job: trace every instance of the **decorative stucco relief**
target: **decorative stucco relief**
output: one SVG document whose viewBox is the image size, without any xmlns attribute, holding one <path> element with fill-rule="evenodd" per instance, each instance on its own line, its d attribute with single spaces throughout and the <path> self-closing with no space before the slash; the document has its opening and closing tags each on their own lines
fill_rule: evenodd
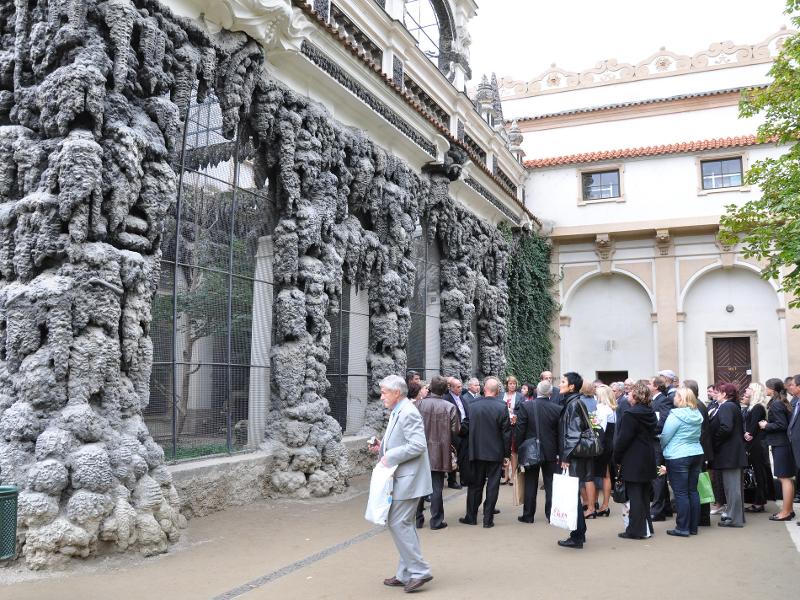
<svg viewBox="0 0 800 600">
<path fill-rule="evenodd" d="M 663 48 L 638 63 L 619 63 L 614 59 L 599 61 L 594 68 L 578 72 L 569 71 L 553 65 L 532 79 L 525 81 L 504 77 L 499 80 L 500 93 L 503 100 L 507 100 L 630 81 L 636 81 L 688 73 L 707 71 L 730 67 L 769 62 L 778 54 L 784 40 L 795 32 L 783 26 L 779 31 L 754 45 L 739 45 L 729 41 L 711 44 L 708 49 L 689 55 L 678 54 Z"/>
</svg>

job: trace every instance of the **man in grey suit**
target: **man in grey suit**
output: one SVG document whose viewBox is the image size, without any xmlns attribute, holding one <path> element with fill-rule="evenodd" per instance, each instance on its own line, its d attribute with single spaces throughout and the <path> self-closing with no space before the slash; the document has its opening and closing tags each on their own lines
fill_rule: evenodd
<svg viewBox="0 0 800 600">
<path fill-rule="evenodd" d="M 388 515 L 387 524 L 400 556 L 396 575 L 384 580 L 384 585 L 404 588 L 406 592 L 414 592 L 433 578 L 428 563 L 422 558 L 419 539 L 415 525 L 415 513 L 420 498 L 432 493 L 431 473 L 423 420 L 418 410 L 407 398 L 408 389 L 404 378 L 393 374 L 380 381 L 381 398 L 386 408 L 391 411 L 383 440 L 370 448 L 375 452 L 379 452 L 381 463 L 388 467 L 396 466 L 393 485 L 392 502 Z"/>
</svg>

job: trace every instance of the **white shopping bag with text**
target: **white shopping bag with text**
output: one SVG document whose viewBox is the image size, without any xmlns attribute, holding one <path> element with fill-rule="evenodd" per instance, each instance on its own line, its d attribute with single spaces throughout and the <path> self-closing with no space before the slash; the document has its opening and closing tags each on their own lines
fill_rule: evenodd
<svg viewBox="0 0 800 600">
<path fill-rule="evenodd" d="M 397 467 L 396 466 L 388 467 L 379 462 L 373 470 L 371 478 L 369 496 L 365 514 L 365 519 L 377 525 L 385 525 L 387 521 L 389 511 L 392 502 L 393 480 L 393 475 Z"/>
<path fill-rule="evenodd" d="M 561 474 L 555 474 L 553 477 L 552 492 L 552 505 L 550 517 L 550 524 L 567 530 L 572 531 L 577 529 L 577 520 L 579 479 L 576 477 L 571 477 L 566 470 Z"/>
</svg>

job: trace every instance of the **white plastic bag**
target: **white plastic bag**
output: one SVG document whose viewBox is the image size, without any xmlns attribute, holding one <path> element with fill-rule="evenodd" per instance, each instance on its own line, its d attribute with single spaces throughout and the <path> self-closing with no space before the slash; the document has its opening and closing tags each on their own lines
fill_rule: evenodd
<svg viewBox="0 0 800 600">
<path fill-rule="evenodd" d="M 577 520 L 579 479 L 576 477 L 570 477 L 566 470 L 561 474 L 555 474 L 553 478 L 552 505 L 550 517 L 550 524 L 570 531 L 577 530 Z"/>
<path fill-rule="evenodd" d="M 373 470 L 371 478 L 369 496 L 365 514 L 365 519 L 377 525 L 385 525 L 387 521 L 389 511 L 392 502 L 393 480 L 393 475 L 397 467 L 396 466 L 388 467 L 379 462 Z"/>
</svg>

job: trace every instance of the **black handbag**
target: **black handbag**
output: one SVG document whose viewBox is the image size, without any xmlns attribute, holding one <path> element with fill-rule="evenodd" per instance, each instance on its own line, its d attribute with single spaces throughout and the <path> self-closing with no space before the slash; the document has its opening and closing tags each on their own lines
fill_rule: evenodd
<svg viewBox="0 0 800 600">
<path fill-rule="evenodd" d="M 578 398 L 579 405 L 585 420 L 587 428 L 581 432 L 578 442 L 570 456 L 576 458 L 593 458 L 602 455 L 603 451 L 603 443 L 598 432 L 592 426 L 585 408 L 582 401 Z"/>
<path fill-rule="evenodd" d="M 624 504 L 629 500 L 626 487 L 624 480 L 621 479 L 621 468 L 617 474 L 612 492 L 612 499 L 617 503 Z"/>
<path fill-rule="evenodd" d="M 757 488 L 757 482 L 753 466 L 748 466 L 743 469 L 743 490 L 752 490 Z"/>
<path fill-rule="evenodd" d="M 534 415 L 535 421 L 536 437 L 526 439 L 520 446 L 517 451 L 518 455 L 518 461 L 519 465 L 527 469 L 537 466 L 545 462 L 539 432 L 539 420 L 537 412 L 538 401 L 534 401 Z"/>
</svg>

